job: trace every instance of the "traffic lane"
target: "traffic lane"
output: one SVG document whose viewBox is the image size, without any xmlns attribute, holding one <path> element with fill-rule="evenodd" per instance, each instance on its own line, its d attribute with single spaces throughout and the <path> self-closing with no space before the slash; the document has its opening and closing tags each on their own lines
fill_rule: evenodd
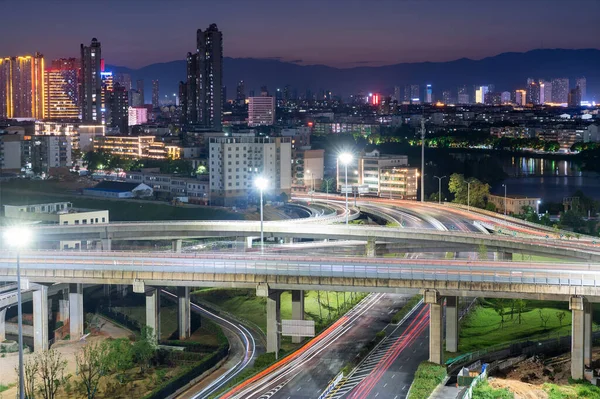
<svg viewBox="0 0 600 399">
<path fill-rule="evenodd" d="M 399 355 L 388 369 L 384 373 L 379 381 L 371 391 L 369 397 L 387 398 L 394 399 L 403 399 L 407 397 L 409 388 L 412 383 L 414 376 L 419 364 L 429 359 L 429 328 L 427 328 Z"/>
<path fill-rule="evenodd" d="M 349 361 L 353 359 L 361 349 L 372 340 L 376 333 L 384 329 L 389 323 L 394 314 L 402 307 L 406 300 L 406 296 L 387 294 L 366 313 L 354 322 L 352 329 L 338 339 L 319 355 L 306 364 L 299 370 L 298 374 L 276 393 L 271 398 L 313 399 L 319 396 L 325 389 L 329 383 Z"/>
</svg>

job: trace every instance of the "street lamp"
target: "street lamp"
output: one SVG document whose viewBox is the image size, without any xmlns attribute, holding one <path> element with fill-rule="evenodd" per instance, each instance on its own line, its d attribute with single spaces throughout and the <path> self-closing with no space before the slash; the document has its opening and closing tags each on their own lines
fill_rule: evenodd
<svg viewBox="0 0 600 399">
<path fill-rule="evenodd" d="M 438 199 L 438 203 L 441 204 L 441 183 L 442 179 L 446 178 L 448 176 L 437 177 L 439 176 L 434 176 L 434 178 L 437 178 L 439 182 L 439 190 Z"/>
<path fill-rule="evenodd" d="M 354 206 L 357 207 L 357 196 L 358 186 L 356 186 L 356 190 L 353 189 L 354 201 Z M 355 170 L 354 173 L 358 182 L 358 170 Z"/>
<path fill-rule="evenodd" d="M 348 164 L 352 161 L 353 157 L 351 153 L 345 152 L 341 154 L 340 154 L 338 158 L 338 159 L 345 167 L 345 196 L 346 218 L 346 225 L 350 224 L 349 223 L 349 218 L 348 195 Z"/>
<path fill-rule="evenodd" d="M 16 265 L 17 283 L 18 320 L 19 361 L 19 399 L 25 399 L 24 382 L 24 371 L 23 348 L 22 306 L 21 288 L 20 267 L 20 249 L 27 246 L 31 238 L 31 232 L 25 227 L 17 226 L 8 229 L 4 233 L 4 242 L 16 249 L 17 259 Z"/>
<path fill-rule="evenodd" d="M 263 194 L 264 190 L 268 187 L 268 183 L 269 183 L 267 179 L 263 177 L 257 177 L 255 180 L 255 186 L 259 189 L 260 193 L 260 222 L 261 236 L 260 234 L 261 240 L 261 254 L 264 254 L 264 239 L 263 216 Z"/>
<path fill-rule="evenodd" d="M 467 182 L 468 190 L 468 211 L 470 211 L 470 184 L 473 182 Z"/>
<path fill-rule="evenodd" d="M 306 173 L 311 175 L 311 202 L 313 201 L 314 187 L 314 172 L 313 174 L 310 170 L 306 170 Z"/>
<path fill-rule="evenodd" d="M 504 188 L 504 216 L 508 215 L 507 214 L 507 186 L 506 184 L 502 184 L 502 185 Z"/>
</svg>

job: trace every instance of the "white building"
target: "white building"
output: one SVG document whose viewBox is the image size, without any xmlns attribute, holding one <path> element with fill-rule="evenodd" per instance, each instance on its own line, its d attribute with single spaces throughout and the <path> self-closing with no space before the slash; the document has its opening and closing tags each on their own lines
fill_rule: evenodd
<svg viewBox="0 0 600 399">
<path fill-rule="evenodd" d="M 485 97 L 489 90 L 488 86 L 479 86 L 476 90 L 475 95 L 475 99 L 477 104 L 481 104 L 485 103 Z"/>
<path fill-rule="evenodd" d="M 22 136 L 17 134 L 0 134 L 0 169 L 4 172 L 10 171 L 11 172 L 20 172 L 22 165 L 21 150 Z"/>
<path fill-rule="evenodd" d="M 143 107 L 131 107 L 131 105 L 128 109 L 128 126 L 140 125 L 148 122 L 148 113 L 147 108 Z"/>
<path fill-rule="evenodd" d="M 208 200 L 208 179 L 185 177 L 169 174 L 161 174 L 156 170 L 130 171 L 125 173 L 125 181 L 130 183 L 143 184 L 152 188 L 154 193 L 161 193 L 175 197 L 188 197 L 189 202 L 206 203 Z"/>
<path fill-rule="evenodd" d="M 289 195 L 291 188 L 291 162 L 292 156 L 291 139 L 286 137 L 271 138 L 257 137 L 212 137 L 209 144 L 210 201 L 212 205 L 228 206 L 243 205 L 247 203 L 249 196 L 255 194 L 254 180 L 260 175 L 269 181 L 268 193 L 276 196 L 283 192 Z"/>
<path fill-rule="evenodd" d="M 259 126 L 263 125 L 268 126 L 273 125 L 275 121 L 275 101 L 274 97 L 264 97 L 249 97 L 248 110 L 248 126 Z"/>
</svg>

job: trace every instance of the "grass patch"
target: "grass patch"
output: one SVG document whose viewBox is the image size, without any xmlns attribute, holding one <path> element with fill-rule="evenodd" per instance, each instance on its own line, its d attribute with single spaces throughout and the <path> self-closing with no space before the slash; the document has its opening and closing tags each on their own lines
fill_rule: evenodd
<svg viewBox="0 0 600 399">
<path fill-rule="evenodd" d="M 266 298 L 256 296 L 255 290 L 227 289 L 215 289 L 196 290 L 193 294 L 200 299 L 214 304 L 225 311 L 240 317 L 257 325 L 266 332 Z M 336 319 L 366 295 L 362 293 L 358 294 L 351 293 L 316 291 L 305 291 L 304 305 L 305 309 L 305 319 L 315 320 L 317 330 L 322 329 L 328 322 Z M 281 319 L 291 319 L 292 309 L 291 292 L 282 292 L 281 297 Z"/>
<path fill-rule="evenodd" d="M 16 189 L 3 188 L 2 197 L 2 204 L 17 205 L 67 201 L 72 202 L 74 207 L 81 208 L 108 210 L 110 221 L 137 221 L 160 220 L 243 220 L 243 215 L 220 208 L 210 207 L 192 207 L 172 206 L 165 203 L 134 200 L 120 200 L 100 199 L 62 192 L 55 192 L 47 182 L 36 181 L 37 186 L 35 192 L 23 192 Z M 51 188 L 46 191 L 47 186 Z"/>
<path fill-rule="evenodd" d="M 415 377 L 411 386 L 408 399 L 427 399 L 439 384 L 443 381 L 446 376 L 446 368 L 443 366 L 428 362 L 422 362 L 419 366 L 415 374 Z"/>
<path fill-rule="evenodd" d="M 541 339 L 555 337 L 559 335 L 569 335 L 571 330 L 571 313 L 566 302 L 536 301 L 525 301 L 525 308 L 521 314 L 521 322 L 518 321 L 519 317 L 515 309 L 511 317 L 511 301 L 505 301 L 502 307 L 505 313 L 504 317 L 505 321 L 502 327 L 501 322 L 502 318 L 495 309 L 496 300 L 482 300 L 479 305 L 463 320 L 460 330 L 459 353 L 469 352 L 489 347 L 490 343 L 501 344 L 513 341 L 527 339 Z M 547 323 L 543 323 L 540 314 L 540 309 L 543 317 L 547 318 Z M 562 321 L 558 319 L 558 314 L 565 312 Z"/>
<path fill-rule="evenodd" d="M 17 384 L 10 384 L 8 385 L 0 384 L 0 392 L 3 392 L 8 390 Z"/>
<path fill-rule="evenodd" d="M 509 390 L 505 388 L 501 388 L 497 389 L 490 386 L 487 380 L 483 380 L 476 385 L 473 390 L 473 398 L 482 399 L 513 399 L 514 395 Z"/>
<path fill-rule="evenodd" d="M 512 259 L 512 261 L 517 262 L 564 262 L 564 260 L 556 258 L 548 257 L 544 256 L 534 255 L 518 253 L 514 253 Z"/>
<path fill-rule="evenodd" d="M 391 322 L 396 324 L 400 322 L 417 304 L 422 298 L 422 295 L 416 295 L 412 297 L 407 301 L 407 302 L 393 317 L 391 321 Z"/>
<path fill-rule="evenodd" d="M 600 387 L 593 386 L 589 382 L 585 381 L 583 382 L 574 382 L 567 385 L 559 385 L 548 383 L 543 384 L 543 388 L 548 394 L 548 399 L 567 399 L 590 398 L 600 398 Z"/>
</svg>

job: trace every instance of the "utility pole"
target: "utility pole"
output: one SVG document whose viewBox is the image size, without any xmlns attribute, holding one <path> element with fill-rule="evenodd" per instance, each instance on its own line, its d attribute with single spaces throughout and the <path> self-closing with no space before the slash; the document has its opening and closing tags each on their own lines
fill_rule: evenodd
<svg viewBox="0 0 600 399">
<path fill-rule="evenodd" d="M 423 114 L 421 121 L 421 139 L 422 143 L 421 150 L 421 202 L 424 202 L 424 195 L 425 197 L 424 188 L 424 179 L 425 173 L 424 175 L 425 159 L 425 125 L 424 116 Z"/>
</svg>

